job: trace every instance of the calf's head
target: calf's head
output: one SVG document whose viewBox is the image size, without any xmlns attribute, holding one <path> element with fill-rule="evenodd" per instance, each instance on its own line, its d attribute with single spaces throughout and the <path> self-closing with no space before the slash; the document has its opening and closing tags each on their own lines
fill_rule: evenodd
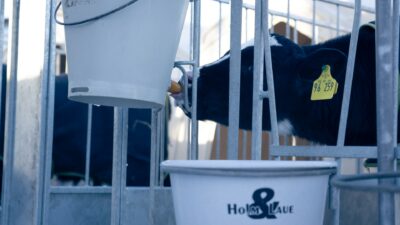
<svg viewBox="0 0 400 225">
<path fill-rule="evenodd" d="M 312 102 L 310 100 L 313 83 L 321 74 L 321 68 L 325 65 L 330 65 L 333 75 L 340 85 L 343 83 L 346 60 L 346 56 L 340 51 L 330 48 L 320 48 L 313 52 L 309 52 L 305 53 L 301 47 L 284 37 L 277 35 L 271 35 L 270 39 L 271 51 L 271 56 L 274 78 L 278 117 L 278 122 L 285 122 L 290 127 L 299 114 L 304 113 L 305 107 L 310 107 L 306 110 L 313 110 L 313 107 L 319 104 L 332 104 L 332 101 L 336 102 L 341 95 L 342 86 L 340 86 L 338 93 L 331 101 L 321 102 Z M 200 75 L 198 79 L 197 108 L 197 116 L 199 120 L 211 120 L 225 125 L 229 124 L 228 114 L 229 104 L 229 73 L 230 55 L 228 51 L 223 57 L 216 61 L 200 68 Z M 240 76 L 241 80 L 240 93 L 240 128 L 245 129 L 251 129 L 252 118 L 253 80 L 254 46 L 250 45 L 241 49 L 241 71 Z M 264 100 L 263 107 L 263 130 L 270 130 L 269 108 L 268 100 Z M 264 65 L 264 82 L 263 89 L 267 90 L 267 83 Z M 189 96 L 193 90 L 189 87 Z M 296 131 L 292 130 L 287 133 L 293 133 Z"/>
</svg>

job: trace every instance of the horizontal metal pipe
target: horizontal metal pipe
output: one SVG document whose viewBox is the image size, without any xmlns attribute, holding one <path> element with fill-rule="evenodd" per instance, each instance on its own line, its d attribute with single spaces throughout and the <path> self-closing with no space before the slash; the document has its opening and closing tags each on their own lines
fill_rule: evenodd
<svg viewBox="0 0 400 225">
<path fill-rule="evenodd" d="M 102 193 L 107 194 L 111 194 L 112 190 L 112 186 L 89 186 L 91 187 L 85 186 L 68 186 L 70 187 L 64 186 L 54 186 L 50 188 L 50 193 L 53 194 L 97 194 Z M 126 192 L 143 191 L 149 191 L 149 187 L 126 187 Z M 154 190 L 169 190 L 172 188 L 168 187 L 154 187 Z"/>
<path fill-rule="evenodd" d="M 53 194 L 90 194 L 107 193 L 111 194 L 112 190 L 112 188 L 111 186 L 107 187 L 99 186 L 73 186 L 69 187 L 59 186 L 54 186 L 50 188 L 50 193 Z"/>
<path fill-rule="evenodd" d="M 305 17 L 295 15 L 291 15 L 290 18 L 299 22 L 305 23 L 311 25 L 313 25 L 313 20 Z M 328 29 L 330 30 L 337 31 L 337 27 L 322 23 L 316 22 L 315 25 L 317 27 Z M 269 14 L 272 16 L 276 16 L 280 17 L 285 18 L 287 17 L 287 13 L 285 13 L 273 10 L 269 10 Z M 254 5 L 244 4 L 243 3 L 243 8 L 246 9 L 254 10 L 255 9 Z M 220 1 L 218 2 L 229 4 L 230 1 L 226 0 L 212 0 L 215 1 Z M 346 29 L 341 28 L 343 29 L 339 29 L 339 32 L 346 33 L 351 31 Z M 374 11 L 372 11 L 369 9 L 367 9 L 363 8 L 362 11 L 369 13 L 374 13 Z M 318 0 L 320 1 L 322 0 Z"/>
<path fill-rule="evenodd" d="M 259 95 L 260 95 L 260 98 L 268 98 L 269 92 L 267 91 L 261 91 Z"/>
<path fill-rule="evenodd" d="M 354 9 L 355 7 L 354 3 L 352 3 L 336 0 L 315 0 L 317 1 L 340 6 L 345 8 Z M 254 4 L 243 3 L 243 8 L 248 9 L 254 10 L 255 8 Z M 371 13 L 375 13 L 375 11 L 373 8 L 364 6 L 361 9 L 366 12 Z M 212 0 L 214 1 L 221 2 L 221 3 L 230 4 L 230 0 Z"/>
<path fill-rule="evenodd" d="M 381 192 L 393 192 L 400 193 L 400 186 L 393 184 L 378 184 L 380 185 L 372 184 L 367 184 L 360 182 L 356 181 L 361 181 L 388 178 L 400 178 L 400 173 L 390 172 L 392 173 L 382 173 L 368 174 L 356 175 L 338 176 L 332 180 L 332 184 L 340 189 L 344 189 L 356 191 Z"/>
<path fill-rule="evenodd" d="M 346 8 L 353 9 L 355 8 L 355 4 L 353 3 L 341 1 L 335 0 L 316 0 L 318 1 L 334 5 L 337 5 Z M 361 9 L 362 11 L 370 13 L 375 13 L 375 11 L 374 9 L 370 7 L 362 6 Z"/>
<path fill-rule="evenodd" d="M 278 147 L 273 147 L 271 150 L 271 155 L 278 156 L 296 156 L 319 157 L 331 157 L 336 158 L 334 157 L 349 158 L 377 158 L 377 147 L 373 146 L 346 146 L 339 148 L 335 146 L 280 146 Z M 398 151 L 398 155 L 400 159 L 400 154 Z"/>
</svg>

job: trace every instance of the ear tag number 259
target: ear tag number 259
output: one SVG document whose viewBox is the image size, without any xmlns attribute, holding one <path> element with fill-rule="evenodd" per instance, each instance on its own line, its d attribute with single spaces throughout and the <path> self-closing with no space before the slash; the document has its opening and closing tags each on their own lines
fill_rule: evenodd
<svg viewBox="0 0 400 225">
<path fill-rule="evenodd" d="M 312 101 L 323 100 L 328 100 L 333 98 L 333 97 L 337 92 L 338 88 L 338 84 L 336 80 L 332 77 L 329 65 L 324 65 L 322 68 L 322 72 L 319 78 L 313 82 L 313 84 L 311 98 Z"/>
</svg>

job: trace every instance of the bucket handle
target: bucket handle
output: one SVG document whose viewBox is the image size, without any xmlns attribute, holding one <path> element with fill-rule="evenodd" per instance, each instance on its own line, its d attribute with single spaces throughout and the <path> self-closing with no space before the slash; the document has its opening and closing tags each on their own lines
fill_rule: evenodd
<svg viewBox="0 0 400 225">
<path fill-rule="evenodd" d="M 107 12 L 91 18 L 75 22 L 66 23 L 58 20 L 57 17 L 57 13 L 61 6 L 61 0 L 56 7 L 54 14 L 54 17 L 57 24 L 67 26 L 79 25 L 94 21 L 105 17 L 115 13 L 135 3 L 140 0 L 132 0 L 114 9 Z"/>
</svg>

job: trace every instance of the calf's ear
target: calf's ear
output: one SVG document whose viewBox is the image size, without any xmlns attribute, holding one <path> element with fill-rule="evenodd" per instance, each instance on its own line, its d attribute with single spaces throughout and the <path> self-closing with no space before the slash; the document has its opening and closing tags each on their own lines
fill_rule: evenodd
<svg viewBox="0 0 400 225">
<path fill-rule="evenodd" d="M 335 49 L 327 48 L 322 48 L 308 55 L 300 60 L 299 67 L 299 74 L 302 79 L 311 80 L 316 80 L 320 75 L 322 71 L 322 67 L 325 65 L 329 65 L 331 68 L 331 73 L 333 77 L 337 78 L 337 75 L 343 73 L 346 68 L 347 57 L 340 51 Z"/>
</svg>

